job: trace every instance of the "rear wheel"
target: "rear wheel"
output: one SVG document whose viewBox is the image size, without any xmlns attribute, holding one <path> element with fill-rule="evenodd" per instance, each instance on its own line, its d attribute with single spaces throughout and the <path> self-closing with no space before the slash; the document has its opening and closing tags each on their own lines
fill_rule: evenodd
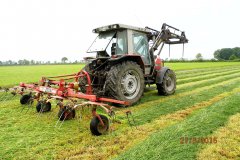
<svg viewBox="0 0 240 160">
<path fill-rule="evenodd" d="M 100 135 L 104 134 L 108 131 L 109 127 L 109 122 L 107 117 L 103 115 L 99 115 L 101 118 L 104 124 L 103 126 L 100 121 L 97 117 L 93 117 L 90 123 L 90 129 L 93 135 L 99 136 Z"/>
<path fill-rule="evenodd" d="M 164 75 L 163 80 L 161 84 L 157 84 L 158 94 L 161 95 L 170 95 L 175 93 L 176 87 L 176 78 L 175 73 L 171 70 L 167 70 Z"/>
<path fill-rule="evenodd" d="M 139 65 L 134 62 L 128 61 L 116 65 L 111 67 L 111 68 L 107 75 L 105 85 L 105 92 L 107 96 L 112 97 L 118 100 L 121 100 L 129 102 L 131 104 L 138 102 L 142 95 L 144 90 L 144 79 L 143 72 Z"/>
</svg>

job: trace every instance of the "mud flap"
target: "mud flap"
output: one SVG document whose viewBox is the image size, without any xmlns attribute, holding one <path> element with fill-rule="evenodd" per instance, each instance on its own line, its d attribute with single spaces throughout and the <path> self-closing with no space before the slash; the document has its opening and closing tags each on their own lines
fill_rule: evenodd
<svg viewBox="0 0 240 160">
<path fill-rule="evenodd" d="M 157 71 L 156 78 L 156 84 L 161 84 L 163 80 L 163 78 L 167 70 L 169 70 L 169 68 L 167 67 L 162 67 L 161 70 Z"/>
</svg>

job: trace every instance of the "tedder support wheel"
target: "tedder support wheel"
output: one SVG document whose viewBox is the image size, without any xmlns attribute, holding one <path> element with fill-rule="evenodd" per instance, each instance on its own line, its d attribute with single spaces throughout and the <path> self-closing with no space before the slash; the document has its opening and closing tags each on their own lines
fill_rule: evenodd
<svg viewBox="0 0 240 160">
<path fill-rule="evenodd" d="M 174 93 L 175 93 L 176 85 L 176 78 L 175 73 L 171 70 L 167 70 L 164 75 L 163 80 L 161 84 L 157 84 L 158 94 L 161 95 L 170 95 Z"/>
<path fill-rule="evenodd" d="M 41 101 L 39 101 L 36 106 L 36 107 L 37 112 L 49 112 L 51 109 L 51 103 L 49 102 L 45 103 Z"/>
<path fill-rule="evenodd" d="M 90 129 L 92 134 L 98 136 L 103 134 L 107 132 L 109 128 L 109 121 L 107 117 L 103 115 L 99 115 L 101 118 L 104 124 L 104 126 L 103 126 L 98 118 L 99 117 L 94 116 L 96 117 L 93 117 L 90 123 Z"/>
<path fill-rule="evenodd" d="M 74 109 L 66 107 L 65 105 L 64 108 L 60 108 L 60 109 L 58 113 L 58 117 L 60 121 L 67 120 L 75 118 L 76 112 Z"/>
<path fill-rule="evenodd" d="M 107 75 L 105 85 L 105 92 L 107 96 L 112 97 L 115 99 L 129 102 L 131 106 L 133 104 L 134 104 L 139 101 L 143 93 L 144 89 L 144 77 L 143 72 L 139 65 L 134 62 L 130 61 L 127 61 L 122 63 L 112 66 L 110 70 Z"/>
<path fill-rule="evenodd" d="M 20 103 L 23 104 L 27 104 L 29 101 L 31 97 L 29 94 L 27 94 L 23 95 L 20 99 Z"/>
</svg>

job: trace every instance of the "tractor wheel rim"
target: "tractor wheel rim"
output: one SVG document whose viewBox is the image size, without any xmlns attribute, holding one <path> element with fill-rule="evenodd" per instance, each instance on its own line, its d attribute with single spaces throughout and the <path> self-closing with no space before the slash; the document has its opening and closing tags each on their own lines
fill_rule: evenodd
<svg viewBox="0 0 240 160">
<path fill-rule="evenodd" d="M 166 87 L 168 91 L 172 91 L 174 88 L 174 79 L 170 76 L 169 75 L 166 79 Z"/>
<path fill-rule="evenodd" d="M 129 99 L 133 99 L 137 96 L 140 89 L 140 77 L 137 72 L 133 70 L 128 70 L 130 71 L 127 71 L 124 75 L 121 80 L 122 89 L 123 95 L 124 93 L 125 98 Z"/>
</svg>

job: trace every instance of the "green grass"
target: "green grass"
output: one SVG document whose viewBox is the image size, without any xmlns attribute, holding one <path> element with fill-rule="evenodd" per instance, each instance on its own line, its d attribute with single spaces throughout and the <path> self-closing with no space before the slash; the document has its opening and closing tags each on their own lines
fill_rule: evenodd
<svg viewBox="0 0 240 160">
<path fill-rule="evenodd" d="M 53 107 L 51 112 L 38 115 L 35 110 L 35 106 L 27 110 L 26 108 L 22 111 L 23 106 L 19 104 L 19 97 L 12 98 L 7 94 L 8 100 L 4 101 L 2 99 L 3 93 L 0 93 L 0 155 L 0 159 L 65 159 L 69 158 L 76 159 L 108 159 L 112 158 L 127 159 L 149 159 L 160 156 L 161 159 L 178 159 L 195 158 L 202 145 L 191 145 L 179 144 L 181 136 L 209 136 L 216 130 L 227 122 L 228 117 L 239 112 L 239 94 L 228 95 L 223 98 L 220 95 L 230 92 L 234 89 L 239 87 L 240 77 L 240 63 L 221 62 L 217 63 L 203 62 L 205 63 L 170 63 L 165 65 L 175 69 L 179 83 L 175 94 L 171 96 L 158 96 L 156 90 L 150 90 L 146 92 L 138 104 L 132 107 L 126 108 L 119 108 L 116 110 L 118 122 L 111 125 L 109 134 L 97 137 L 91 135 L 89 129 L 89 122 L 91 118 L 90 110 L 86 109 L 84 117 L 80 122 L 78 118 L 64 122 L 61 128 L 54 127 L 57 120 L 57 116 L 58 109 L 55 102 L 51 103 Z M 52 65 L 48 66 L 30 66 L 0 67 L 0 86 L 11 86 L 17 84 L 21 81 L 26 82 L 38 81 L 41 76 L 49 76 L 73 73 L 78 71 L 83 65 Z M 129 127 L 125 114 L 126 110 L 132 110 L 136 123 L 138 129 Z M 198 106 L 205 106 L 205 108 L 196 108 L 188 114 L 181 115 L 190 109 Z M 221 98 L 217 101 L 210 101 L 216 97 Z"/>
<path fill-rule="evenodd" d="M 187 95 L 183 97 L 179 98 L 170 98 L 166 101 L 163 103 L 157 103 L 156 101 L 156 105 L 153 105 L 150 100 L 151 105 L 148 106 L 150 107 L 146 107 L 143 109 L 139 110 L 134 114 L 136 119 L 138 123 L 136 124 L 140 125 L 145 123 L 150 122 L 159 116 L 175 112 L 179 110 L 182 110 L 187 108 L 188 107 L 200 102 L 211 98 L 221 93 L 229 91 L 239 86 L 239 81 L 236 81 L 230 85 L 220 85 L 210 89 L 207 89 L 198 93 L 196 93 L 192 95 Z M 148 103 L 143 103 L 144 106 L 148 105 Z"/>
<path fill-rule="evenodd" d="M 177 70 L 181 70 L 198 69 L 205 68 L 207 69 L 210 68 L 222 67 L 229 66 L 239 66 L 240 64 L 240 62 L 197 62 L 191 63 L 193 62 L 189 62 L 187 63 L 165 63 L 165 66 L 167 66 L 171 68 L 172 68 L 177 71 Z M 204 70 L 206 70 L 204 69 L 202 69 Z"/>
<path fill-rule="evenodd" d="M 79 65 L 47 65 L 27 66 L 1 66 L 0 69 L 0 86 L 8 86 L 17 85 L 21 82 L 38 82 L 42 76 L 53 76 L 58 75 L 75 73 L 79 71 L 85 65 L 81 64 L 77 64 Z"/>
<path fill-rule="evenodd" d="M 38 82 L 42 76 L 50 76 L 74 73 L 78 72 L 85 65 L 81 64 L 78 64 L 74 65 L 48 65 L 26 66 L 1 66 L 0 69 L 0 86 L 5 86 L 18 85 L 20 81 L 21 82 Z M 200 63 L 197 62 L 193 63 L 165 63 L 165 66 L 167 66 L 176 71 L 181 70 L 188 70 L 193 69 L 206 68 L 203 70 L 208 70 L 212 68 L 219 67 L 224 67 L 222 68 L 229 66 L 239 66 L 240 62 L 202 62 Z"/>
<path fill-rule="evenodd" d="M 239 129 L 235 126 L 240 126 L 240 113 L 237 113 L 229 118 L 227 124 L 222 127 L 221 127 L 215 132 L 213 134 L 214 137 L 218 137 L 218 142 L 216 143 L 211 144 L 207 145 L 203 145 L 201 150 L 198 153 L 197 159 L 201 160 L 202 159 L 239 159 L 240 157 L 240 134 Z"/>
<path fill-rule="evenodd" d="M 180 144 L 180 137 L 211 137 L 212 133 L 216 130 L 221 126 L 223 126 L 230 116 L 235 114 L 240 111 L 239 105 L 240 101 L 240 94 L 236 94 L 232 96 L 227 98 L 207 108 L 202 109 L 196 112 L 187 119 L 177 124 L 171 126 L 167 128 L 156 132 L 149 136 L 147 140 L 143 141 L 128 151 L 120 155 L 117 159 L 144 159 L 173 159 L 171 160 L 180 159 L 196 159 L 197 153 L 203 144 L 200 143 L 196 144 Z"/>
</svg>

